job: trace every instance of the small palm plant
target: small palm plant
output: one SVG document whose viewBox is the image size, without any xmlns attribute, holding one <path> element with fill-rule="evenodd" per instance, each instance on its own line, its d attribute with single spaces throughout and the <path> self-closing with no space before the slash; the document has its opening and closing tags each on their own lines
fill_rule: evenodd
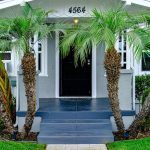
<svg viewBox="0 0 150 150">
<path fill-rule="evenodd" d="M 23 8 L 23 13 L 22 15 L 12 19 L 1 19 L 0 22 L 0 37 L 2 37 L 0 41 L 0 45 L 1 49 L 4 49 L 9 46 L 12 48 L 15 48 L 16 52 L 21 53 L 23 53 L 21 64 L 23 72 L 23 78 L 27 100 L 27 111 L 23 132 L 23 137 L 27 136 L 31 129 L 33 123 L 34 117 L 36 110 L 36 78 L 35 80 L 36 72 L 36 65 L 34 53 L 32 53 L 33 47 L 30 46 L 30 41 L 32 37 L 36 34 L 40 35 L 38 40 L 40 40 L 48 35 L 50 32 L 51 27 L 46 25 L 46 18 L 49 12 L 46 12 L 42 9 L 33 9 L 27 2 Z M 3 37 L 7 37 L 7 40 L 3 40 L 5 39 Z"/>
<path fill-rule="evenodd" d="M 108 84 L 107 85 L 109 100 L 110 104 L 117 127 L 119 131 L 124 131 L 125 129 L 121 113 L 119 104 L 118 91 L 118 84 L 120 75 L 121 63 L 121 59 L 119 54 L 115 48 L 115 45 L 120 35 L 126 36 L 129 44 L 133 49 L 137 57 L 140 57 L 142 55 L 142 51 L 147 41 L 147 37 L 142 36 L 146 32 L 145 28 L 140 28 L 139 23 L 145 22 L 143 15 L 130 16 L 122 7 L 114 10 L 113 9 L 106 11 L 100 12 L 102 11 L 93 10 L 93 14 L 91 20 L 90 18 L 86 23 L 82 23 L 74 27 L 71 27 L 67 30 L 63 32 L 67 34 L 65 34 L 61 44 L 62 48 L 61 52 L 64 58 L 69 54 L 69 48 L 71 45 L 75 46 L 74 54 L 76 66 L 79 59 L 83 65 L 86 61 L 86 58 L 91 51 L 90 50 L 91 43 L 94 43 L 96 45 L 104 43 L 105 47 L 105 55 L 104 66 L 106 71 L 107 79 Z M 125 35 L 123 31 L 130 29 Z"/>
<path fill-rule="evenodd" d="M 6 129 L 7 129 L 9 133 L 10 131 L 10 134 L 12 134 L 16 131 L 15 130 L 13 126 L 13 114 L 12 107 L 13 103 L 12 102 L 12 98 L 11 87 L 8 75 L 6 70 L 5 69 L 4 65 L 1 59 L 0 60 L 0 108 L 1 120 L 2 118 Z"/>
</svg>

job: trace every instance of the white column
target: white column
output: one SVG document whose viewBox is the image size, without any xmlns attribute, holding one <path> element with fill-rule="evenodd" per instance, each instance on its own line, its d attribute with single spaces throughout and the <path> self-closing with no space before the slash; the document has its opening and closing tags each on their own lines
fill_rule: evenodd
<svg viewBox="0 0 150 150">
<path fill-rule="evenodd" d="M 36 60 L 36 71 L 38 71 L 38 34 L 35 34 L 34 37 L 34 46 L 33 46 L 35 54 Z"/>
<path fill-rule="evenodd" d="M 56 64 L 56 74 L 55 87 L 55 94 L 56 98 L 59 98 L 59 31 L 56 31 L 55 34 L 55 40 L 56 44 L 55 42 L 56 48 L 56 54 L 55 52 L 56 56 L 55 62 Z"/>
<path fill-rule="evenodd" d="M 97 92 L 96 87 L 96 44 L 93 43 L 92 46 L 92 98 L 96 98 L 96 90 Z"/>
</svg>

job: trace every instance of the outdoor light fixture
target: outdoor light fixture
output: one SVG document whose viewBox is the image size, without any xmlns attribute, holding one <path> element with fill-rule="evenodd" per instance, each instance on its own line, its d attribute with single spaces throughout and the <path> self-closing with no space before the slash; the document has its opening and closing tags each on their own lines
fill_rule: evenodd
<svg viewBox="0 0 150 150">
<path fill-rule="evenodd" d="M 74 18 L 73 22 L 75 23 L 73 24 L 78 24 L 79 20 L 78 18 Z"/>
</svg>

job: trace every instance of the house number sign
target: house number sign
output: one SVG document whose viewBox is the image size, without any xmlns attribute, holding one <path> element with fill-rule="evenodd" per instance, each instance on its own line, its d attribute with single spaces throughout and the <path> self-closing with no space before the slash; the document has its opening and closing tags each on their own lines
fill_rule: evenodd
<svg viewBox="0 0 150 150">
<path fill-rule="evenodd" d="M 85 6 L 81 7 L 70 7 L 68 11 L 70 13 L 72 13 L 77 14 L 78 12 L 78 14 L 83 13 L 87 12 L 86 11 L 86 10 Z"/>
</svg>

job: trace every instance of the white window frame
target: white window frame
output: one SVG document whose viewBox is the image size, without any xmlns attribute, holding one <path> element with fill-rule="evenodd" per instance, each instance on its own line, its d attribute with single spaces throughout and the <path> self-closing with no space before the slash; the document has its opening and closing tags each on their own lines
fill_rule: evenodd
<svg viewBox="0 0 150 150">
<path fill-rule="evenodd" d="M 123 34 L 121 37 L 123 38 L 121 40 L 122 42 L 119 42 L 119 36 L 116 42 L 115 47 L 119 54 L 120 52 L 121 54 L 121 66 L 122 68 L 125 64 L 126 66 L 125 70 L 126 69 L 131 69 L 131 63 L 130 65 L 131 61 L 131 55 L 129 47 L 127 42 L 127 38 L 126 41 L 126 50 L 124 50 L 124 39 Z M 126 53 L 126 61 L 124 61 L 124 53 Z M 119 49 L 120 47 L 119 43 L 120 44 L 121 43 L 121 50 Z"/>
<path fill-rule="evenodd" d="M 38 34 L 34 35 L 34 46 L 33 47 L 35 52 L 36 62 L 36 69 L 38 72 L 38 61 L 39 55 L 37 54 L 41 53 L 41 73 L 40 71 L 39 76 L 48 76 L 48 70 L 47 66 L 48 68 L 47 60 L 48 56 L 47 55 L 47 37 L 41 41 L 39 43 L 38 39 L 38 35 L 36 35 Z M 38 44 L 41 43 L 41 51 L 38 51 Z"/>
<path fill-rule="evenodd" d="M 60 82 L 59 73 L 59 56 L 60 58 L 59 53 L 59 31 L 56 31 L 55 34 L 55 48 L 56 46 L 55 52 L 56 56 L 55 57 L 56 70 L 55 75 L 56 73 L 55 86 L 55 97 L 58 98 L 71 98 L 67 96 L 60 96 L 59 86 L 60 86 L 59 80 Z M 91 89 L 92 91 L 91 96 L 86 96 L 87 98 L 91 97 L 89 98 L 96 98 L 97 96 L 97 91 L 95 90 L 97 90 L 96 86 L 97 88 L 96 75 L 96 71 L 97 67 L 96 62 L 96 44 L 94 43 L 92 43 L 92 67 L 91 65 L 92 69 L 91 67 L 92 71 L 91 69 L 92 76 L 92 80 L 91 78 L 92 84 Z M 72 98 L 82 98 L 84 97 L 80 97 L 76 96 L 76 97 L 70 97 Z"/>
<path fill-rule="evenodd" d="M 7 71 L 9 76 L 16 76 L 17 74 L 17 69 L 16 65 L 17 63 L 17 59 L 15 59 L 15 55 L 14 57 L 15 51 L 13 50 L 9 51 L 3 51 L 5 52 L 1 51 L 0 53 L 10 53 L 11 55 L 11 59 L 9 60 L 2 60 L 2 61 L 4 64 L 5 68 Z M 11 72 L 8 72 L 8 64 L 11 64 L 12 70 Z"/>
</svg>

